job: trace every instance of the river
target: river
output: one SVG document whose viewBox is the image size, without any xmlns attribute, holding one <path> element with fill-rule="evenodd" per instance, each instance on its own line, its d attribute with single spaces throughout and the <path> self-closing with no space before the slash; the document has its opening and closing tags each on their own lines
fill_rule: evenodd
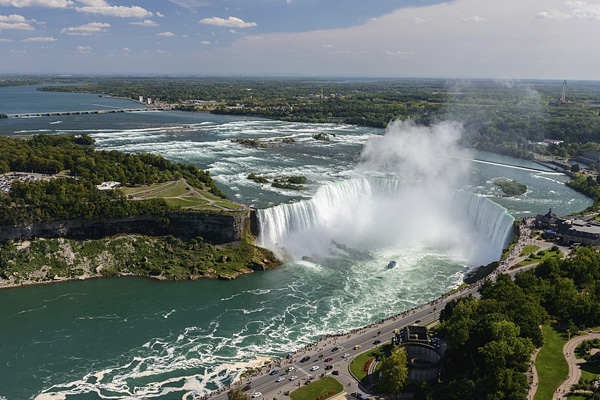
<svg viewBox="0 0 600 400">
<path fill-rule="evenodd" d="M 467 156 L 488 162 L 467 162 L 468 171 L 460 180 L 459 194 L 428 223 L 445 229 L 428 229 L 418 242 L 407 224 L 424 222 L 408 205 L 414 198 L 404 198 L 406 187 L 397 176 L 367 174 L 357 166 L 364 165 L 365 144 L 384 136 L 384 130 L 343 125 L 296 123 L 175 111 L 31 118 L 0 120 L 0 134 L 18 136 L 45 133 L 91 133 L 98 149 L 158 153 L 173 161 L 192 163 L 208 170 L 228 196 L 262 209 L 263 245 L 285 247 L 295 260 L 276 270 L 248 275 L 231 282 L 214 281 L 164 282 L 141 278 L 100 279 L 0 290 L 0 355 L 0 399 L 70 399 L 125 398 L 190 399 L 226 384 L 235 373 L 259 356 L 280 356 L 326 334 L 349 330 L 399 312 L 436 297 L 459 284 L 473 260 L 492 260 L 507 240 L 512 220 L 553 209 L 559 216 L 584 209 L 592 202 L 564 185 L 565 175 L 529 170 L 540 166 L 526 161 L 480 152 L 469 152 Z M 101 100 L 103 105 L 128 108 L 136 104 L 127 100 L 100 98 L 94 95 L 36 92 L 34 87 L 0 88 L 0 112 L 15 112 L 84 110 Z M 245 179 L 250 171 L 263 176 L 304 175 L 310 180 L 303 192 L 278 189 Z M 528 186 L 527 194 L 513 198 L 501 197 L 492 180 L 501 177 L 516 180 Z M 231 138 L 294 138 L 294 143 L 262 149 L 243 147 Z M 311 137 L 316 133 L 327 133 L 331 140 L 322 142 Z M 455 214 L 469 223 L 457 231 Z M 398 260 L 398 266 L 390 271 L 384 268 L 390 259 Z M 357 229 L 356 217 L 362 215 L 370 215 Z M 312 221 L 306 226 L 298 227 L 300 222 Z"/>
</svg>

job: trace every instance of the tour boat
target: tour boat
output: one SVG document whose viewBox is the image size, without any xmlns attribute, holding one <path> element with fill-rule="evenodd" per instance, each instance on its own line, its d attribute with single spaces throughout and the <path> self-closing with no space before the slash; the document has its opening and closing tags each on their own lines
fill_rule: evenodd
<svg viewBox="0 0 600 400">
<path fill-rule="evenodd" d="M 390 261 L 387 266 L 387 269 L 390 269 L 395 267 L 397 263 L 395 262 L 397 261 Z"/>
</svg>

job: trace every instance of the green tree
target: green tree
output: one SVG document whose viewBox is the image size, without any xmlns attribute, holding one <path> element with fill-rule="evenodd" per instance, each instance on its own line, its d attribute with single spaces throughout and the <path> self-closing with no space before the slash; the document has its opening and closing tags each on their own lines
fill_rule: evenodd
<svg viewBox="0 0 600 400">
<path fill-rule="evenodd" d="M 402 391 L 407 381 L 408 377 L 407 355 L 405 349 L 397 347 L 393 350 L 390 356 L 385 358 L 382 360 L 380 385 L 386 393 L 393 394 L 397 397 Z"/>
<path fill-rule="evenodd" d="M 433 398 L 429 385 L 426 380 L 421 380 L 416 387 L 414 397 L 413 395 L 413 400 L 433 400 Z"/>
<path fill-rule="evenodd" d="M 250 399 L 248 395 L 241 390 L 240 388 L 230 390 L 227 394 L 227 399 L 230 400 L 248 400 Z"/>
</svg>

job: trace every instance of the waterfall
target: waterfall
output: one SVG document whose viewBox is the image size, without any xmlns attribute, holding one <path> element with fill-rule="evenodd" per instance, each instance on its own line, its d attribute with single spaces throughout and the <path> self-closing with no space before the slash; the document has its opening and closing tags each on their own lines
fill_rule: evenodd
<svg viewBox="0 0 600 400">
<path fill-rule="evenodd" d="M 424 247 L 445 249 L 462 257 L 475 266 L 498 259 L 512 232 L 513 217 L 502 207 L 485 198 L 463 191 L 448 193 L 426 185 L 413 186 L 404 184 L 400 179 L 369 177 L 333 182 L 320 187 L 311 199 L 276 206 L 258 211 L 260 228 L 259 245 L 270 249 L 279 255 L 298 259 L 304 256 L 322 255 L 330 251 L 332 242 L 363 250 L 386 247 Z"/>
<path fill-rule="evenodd" d="M 461 210 L 464 216 L 471 222 L 474 227 L 476 232 L 481 235 L 495 253 L 495 257 L 488 262 L 496 260 L 500 257 L 502 250 L 508 246 L 513 236 L 513 225 L 515 220 L 504 207 L 484 197 L 460 190 L 457 195 L 458 202 L 462 205 Z"/>
</svg>

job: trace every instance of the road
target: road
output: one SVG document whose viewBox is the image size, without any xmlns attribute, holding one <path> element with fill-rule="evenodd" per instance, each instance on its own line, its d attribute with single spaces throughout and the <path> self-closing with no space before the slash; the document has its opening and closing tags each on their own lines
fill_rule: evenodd
<svg viewBox="0 0 600 400">
<path fill-rule="evenodd" d="M 229 388 L 252 386 L 245 392 L 250 395 L 257 392 L 262 394 L 256 398 L 263 400 L 276 398 L 280 399 L 285 391 L 292 391 L 303 385 L 309 377 L 319 378 L 323 373 L 330 375 L 334 370 L 340 373 L 334 377 L 343 384 L 346 392 L 365 391 L 349 372 L 349 363 L 355 356 L 379 345 L 374 343 L 375 339 L 382 342 L 390 341 L 394 334 L 394 330 L 415 324 L 425 325 L 438 319 L 440 312 L 448 302 L 457 298 L 470 295 L 479 297 L 478 289 L 483 282 L 481 280 L 449 295 L 440 297 L 430 302 L 381 321 L 342 335 L 328 336 L 293 353 L 289 359 L 274 360 L 268 365 L 263 366 L 261 370 L 253 376 L 245 378 L 206 397 L 218 400 L 225 400 Z M 530 238 L 531 226 L 522 226 L 520 239 L 506 258 L 511 261 L 504 262 L 488 277 L 494 280 L 501 272 L 511 276 L 526 269 L 533 268 L 534 264 L 514 271 L 509 266 L 517 264 L 527 257 L 519 255 L 526 244 L 542 245 L 542 248 L 548 247 L 547 243 L 534 241 Z M 294 367 L 295 371 L 289 373 L 285 372 L 288 367 Z M 311 360 L 304 362 L 299 360 L 308 355 Z M 325 365 L 333 365 L 333 369 L 326 371 Z M 275 382 L 280 376 L 286 378 L 281 382 Z M 298 376 L 296 380 L 290 381 L 289 376 Z M 274 375 L 268 374 L 276 369 L 280 371 Z M 533 223 L 533 218 L 527 220 L 529 225 Z M 319 368 L 315 371 L 309 371 L 314 366 Z M 323 361 L 331 357 L 330 363 Z M 354 346 L 361 346 L 355 351 Z M 338 351 L 332 351 L 336 346 Z M 343 356 L 349 354 L 348 358 Z"/>
<path fill-rule="evenodd" d="M 363 391 L 349 372 L 349 365 L 353 357 L 379 345 L 374 343 L 375 339 L 383 342 L 390 341 L 394 334 L 394 330 L 413 324 L 425 325 L 438 319 L 440 311 L 445 307 L 446 303 L 461 296 L 476 295 L 479 284 L 474 284 L 468 288 L 436 300 L 403 313 L 344 335 L 328 336 L 292 354 L 290 359 L 276 360 L 269 365 L 263 367 L 262 371 L 256 376 L 236 382 L 233 387 L 243 387 L 250 383 L 251 388 L 247 393 L 261 392 L 259 399 L 281 398 L 282 393 L 286 391 L 292 391 L 303 385 L 309 377 L 319 378 L 323 373 L 330 375 L 332 371 L 340 372 L 335 378 L 343 384 L 346 392 Z M 212 396 L 215 400 L 225 400 L 229 388 L 225 388 L 218 394 Z M 309 356 L 311 360 L 304 362 L 300 361 L 304 356 Z M 295 368 L 294 372 L 287 373 L 286 369 L 291 366 Z M 279 376 L 286 377 L 283 382 L 275 382 Z M 333 365 L 333 369 L 328 371 L 324 370 L 326 365 Z M 279 369 L 279 373 L 275 375 L 268 374 L 275 369 Z M 293 375 L 299 378 L 291 382 L 288 378 Z M 309 371 L 314 366 L 320 367 L 315 371 Z M 358 350 L 353 349 L 356 345 L 361 346 Z M 329 358 L 333 359 L 329 362 L 324 362 Z M 332 351 L 336 346 L 338 351 Z M 348 358 L 343 356 L 349 354 Z"/>
</svg>

